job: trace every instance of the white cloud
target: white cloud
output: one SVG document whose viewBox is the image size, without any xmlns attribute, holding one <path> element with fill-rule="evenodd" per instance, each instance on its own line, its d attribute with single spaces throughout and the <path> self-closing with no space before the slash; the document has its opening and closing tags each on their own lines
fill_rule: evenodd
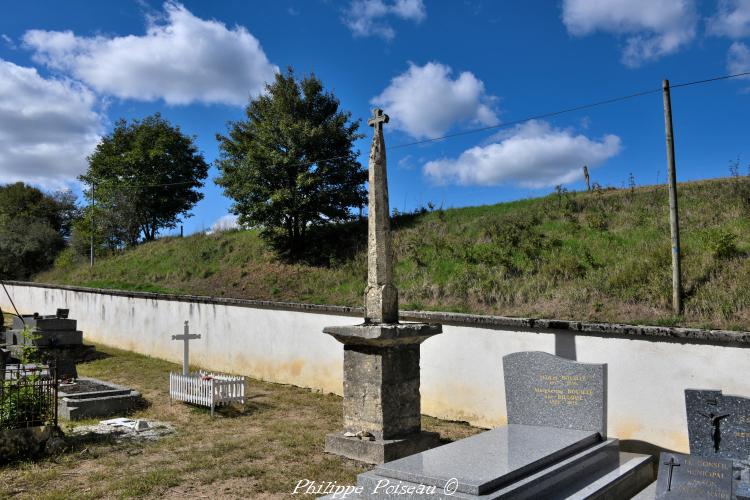
<svg viewBox="0 0 750 500">
<path fill-rule="evenodd" d="M 505 183 L 515 183 L 525 187 L 535 188 L 568 183 L 580 178 L 583 165 L 595 166 L 618 154 L 621 149 L 621 139 L 614 135 L 606 135 L 599 141 L 590 139 L 582 135 L 576 135 L 570 130 L 557 129 L 543 121 L 530 121 L 496 137 L 496 142 L 466 150 L 456 159 L 442 159 L 428 162 L 423 168 L 424 174 L 438 184 L 481 185 L 497 185 Z"/>
<path fill-rule="evenodd" d="M 232 230 L 239 229 L 240 227 L 237 221 L 237 216 L 232 214 L 227 214 L 217 219 L 212 225 L 209 234 Z"/>
<path fill-rule="evenodd" d="M 729 72 L 733 74 L 742 73 L 750 71 L 750 49 L 746 44 L 739 42 L 735 42 L 729 47 L 727 64 Z"/>
<path fill-rule="evenodd" d="M 626 37 L 622 57 L 623 64 L 633 67 L 654 60 L 677 51 L 692 40 L 695 36 L 698 17 L 694 0 L 563 0 L 562 19 L 569 33 L 575 36 L 585 36 L 597 32 L 611 33 Z"/>
<path fill-rule="evenodd" d="M 376 35 L 388 40 L 395 38 L 395 31 L 386 19 L 392 15 L 403 20 L 409 20 L 418 23 L 426 19 L 426 11 L 423 0 L 394 0 L 390 3 L 386 0 L 352 0 L 343 17 L 344 22 L 352 32 L 354 36 L 367 36 Z"/>
<path fill-rule="evenodd" d="M 93 92 L 81 85 L 65 79 L 45 79 L 33 68 L 23 67 L 0 59 L 0 182 L 23 181 L 38 184 L 48 188 L 60 188 L 84 171 L 87 165 L 86 156 L 92 153 L 100 138 L 103 128 L 103 117 L 96 109 L 97 99 Z"/>
<path fill-rule="evenodd" d="M 462 73 L 453 80 L 451 68 L 439 63 L 430 62 L 422 66 L 410 65 L 408 70 L 392 79 L 388 87 L 371 100 L 372 104 L 382 107 L 389 114 L 394 127 L 400 129 L 417 138 L 433 138 L 442 135 L 453 125 L 460 122 L 469 122 L 484 125 L 497 125 L 499 120 L 491 104 L 497 99 L 485 93 L 484 83 L 468 71 Z"/>
<path fill-rule="evenodd" d="M 197 18 L 178 2 L 166 2 L 164 6 L 164 19 L 149 18 L 147 32 L 144 36 L 94 37 L 80 37 L 71 32 L 32 30 L 25 33 L 23 40 L 26 46 L 34 50 L 34 60 L 57 70 L 69 72 L 75 77 L 100 92 L 123 98 L 152 101 L 162 98 L 169 104 L 188 104 L 196 102 L 244 105 L 250 95 L 256 95 L 263 91 L 264 83 L 271 80 L 278 68 L 269 62 L 257 39 L 242 26 L 229 29 L 221 22 Z"/>
<path fill-rule="evenodd" d="M 750 0 L 720 0 L 719 3 L 717 13 L 708 20 L 707 29 L 710 34 L 736 39 L 750 36 Z"/>
<path fill-rule="evenodd" d="M 17 48 L 12 38 L 5 34 L 0 34 L 0 37 L 7 46 L 12 49 L 16 49 Z"/>
</svg>

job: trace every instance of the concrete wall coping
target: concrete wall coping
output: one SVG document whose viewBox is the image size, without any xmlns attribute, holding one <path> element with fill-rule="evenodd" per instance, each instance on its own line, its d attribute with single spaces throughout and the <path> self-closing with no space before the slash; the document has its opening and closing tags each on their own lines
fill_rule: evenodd
<svg viewBox="0 0 750 500">
<path fill-rule="evenodd" d="M 402 310 L 399 318 L 403 320 L 447 324 L 457 326 L 497 329 L 529 330 L 533 332 L 582 334 L 605 337 L 613 337 L 666 342 L 697 343 L 750 347 L 750 331 L 712 330 L 693 328 L 576 321 L 566 320 L 496 316 L 433 311 L 406 311 Z M 354 307 L 245 299 L 193 295 L 105 289 L 66 285 L 16 281 L 4 281 L 10 285 L 54 289 L 145 299 L 173 301 L 304 312 L 359 317 L 363 316 L 363 308 Z"/>
</svg>

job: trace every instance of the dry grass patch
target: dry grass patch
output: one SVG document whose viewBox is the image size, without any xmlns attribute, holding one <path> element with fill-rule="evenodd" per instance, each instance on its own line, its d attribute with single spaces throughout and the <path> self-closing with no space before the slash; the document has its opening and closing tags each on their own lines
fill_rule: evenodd
<svg viewBox="0 0 750 500">
<path fill-rule="evenodd" d="M 107 356 L 102 359 L 78 366 L 81 375 L 99 378 L 132 387 L 144 394 L 149 406 L 136 413 L 134 417 L 171 422 L 177 430 L 176 434 L 152 443 L 85 443 L 61 456 L 34 463 L 18 463 L 0 468 L 0 498 L 40 499 L 137 498 L 239 498 L 272 499 L 289 498 L 296 482 L 305 478 L 320 481 L 336 481 L 340 484 L 355 484 L 357 474 L 370 468 L 323 452 L 325 433 L 341 430 L 342 422 L 340 397 L 291 386 L 267 383 L 249 378 L 246 389 L 249 398 L 245 406 L 219 410 L 213 419 L 208 410 L 179 403 L 170 404 L 168 394 L 168 371 L 178 369 L 177 365 L 153 358 L 98 345 L 98 349 Z M 424 417 L 424 428 L 438 431 L 448 440 L 465 437 L 481 430 L 464 424 Z M 71 424 L 63 423 L 63 428 L 69 428 Z"/>
</svg>

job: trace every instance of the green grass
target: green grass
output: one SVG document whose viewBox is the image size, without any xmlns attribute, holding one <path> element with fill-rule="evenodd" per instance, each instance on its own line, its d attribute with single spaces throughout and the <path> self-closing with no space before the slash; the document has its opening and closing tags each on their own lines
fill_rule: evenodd
<svg viewBox="0 0 750 500">
<path fill-rule="evenodd" d="M 676 319 L 671 312 L 670 246 L 667 195 L 665 186 L 566 194 L 493 205 L 444 210 L 400 216 L 393 221 L 397 281 L 402 307 L 474 313 L 636 323 L 675 324 L 720 328 L 750 329 L 750 231 L 750 179 L 744 177 L 686 183 L 679 186 L 685 297 L 685 315 Z M 98 287 L 357 306 L 361 305 L 366 276 L 366 238 L 364 224 L 349 224 L 335 255 L 326 266 L 280 263 L 254 230 L 164 239 L 100 260 L 91 270 L 85 260 L 64 256 L 54 269 L 36 277 L 37 281 Z"/>
<path fill-rule="evenodd" d="M 246 389 L 248 400 L 244 407 L 221 408 L 213 419 L 209 410 L 179 403 L 170 403 L 168 393 L 168 372 L 178 370 L 178 365 L 142 355 L 103 346 L 96 346 L 107 357 L 78 365 L 79 374 L 124 384 L 141 392 L 149 404 L 132 417 L 170 422 L 176 428 L 175 434 L 151 443 L 127 443 L 101 442 L 79 443 L 62 455 L 35 462 L 23 462 L 0 466 L 0 498 L 42 499 L 151 498 L 296 498 L 290 494 L 298 480 L 336 481 L 340 484 L 355 484 L 357 474 L 372 468 L 323 452 L 325 435 L 343 428 L 341 397 L 286 385 L 274 384 L 248 379 Z M 424 429 L 438 431 L 446 441 L 469 436 L 482 430 L 465 424 L 423 417 Z M 63 430 L 68 431 L 73 424 L 62 423 Z M 85 420 L 74 425 L 93 423 Z"/>
</svg>

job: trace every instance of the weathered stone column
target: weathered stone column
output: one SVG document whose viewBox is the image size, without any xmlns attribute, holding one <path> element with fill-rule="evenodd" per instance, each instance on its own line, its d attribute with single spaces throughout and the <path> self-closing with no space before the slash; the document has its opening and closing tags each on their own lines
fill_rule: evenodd
<svg viewBox="0 0 750 500">
<path fill-rule="evenodd" d="M 344 344 L 344 431 L 326 436 L 326 451 L 364 462 L 379 464 L 428 449 L 439 444 L 439 434 L 421 431 L 420 372 L 420 343 L 443 330 L 440 325 L 419 323 L 398 323 L 398 293 L 393 283 L 393 256 L 391 244 L 385 147 L 382 127 L 390 118 L 379 109 L 375 109 L 368 124 L 375 129 L 369 159 L 368 257 L 368 283 L 365 293 L 365 322 L 360 325 L 323 328 L 325 332 Z"/>
</svg>

